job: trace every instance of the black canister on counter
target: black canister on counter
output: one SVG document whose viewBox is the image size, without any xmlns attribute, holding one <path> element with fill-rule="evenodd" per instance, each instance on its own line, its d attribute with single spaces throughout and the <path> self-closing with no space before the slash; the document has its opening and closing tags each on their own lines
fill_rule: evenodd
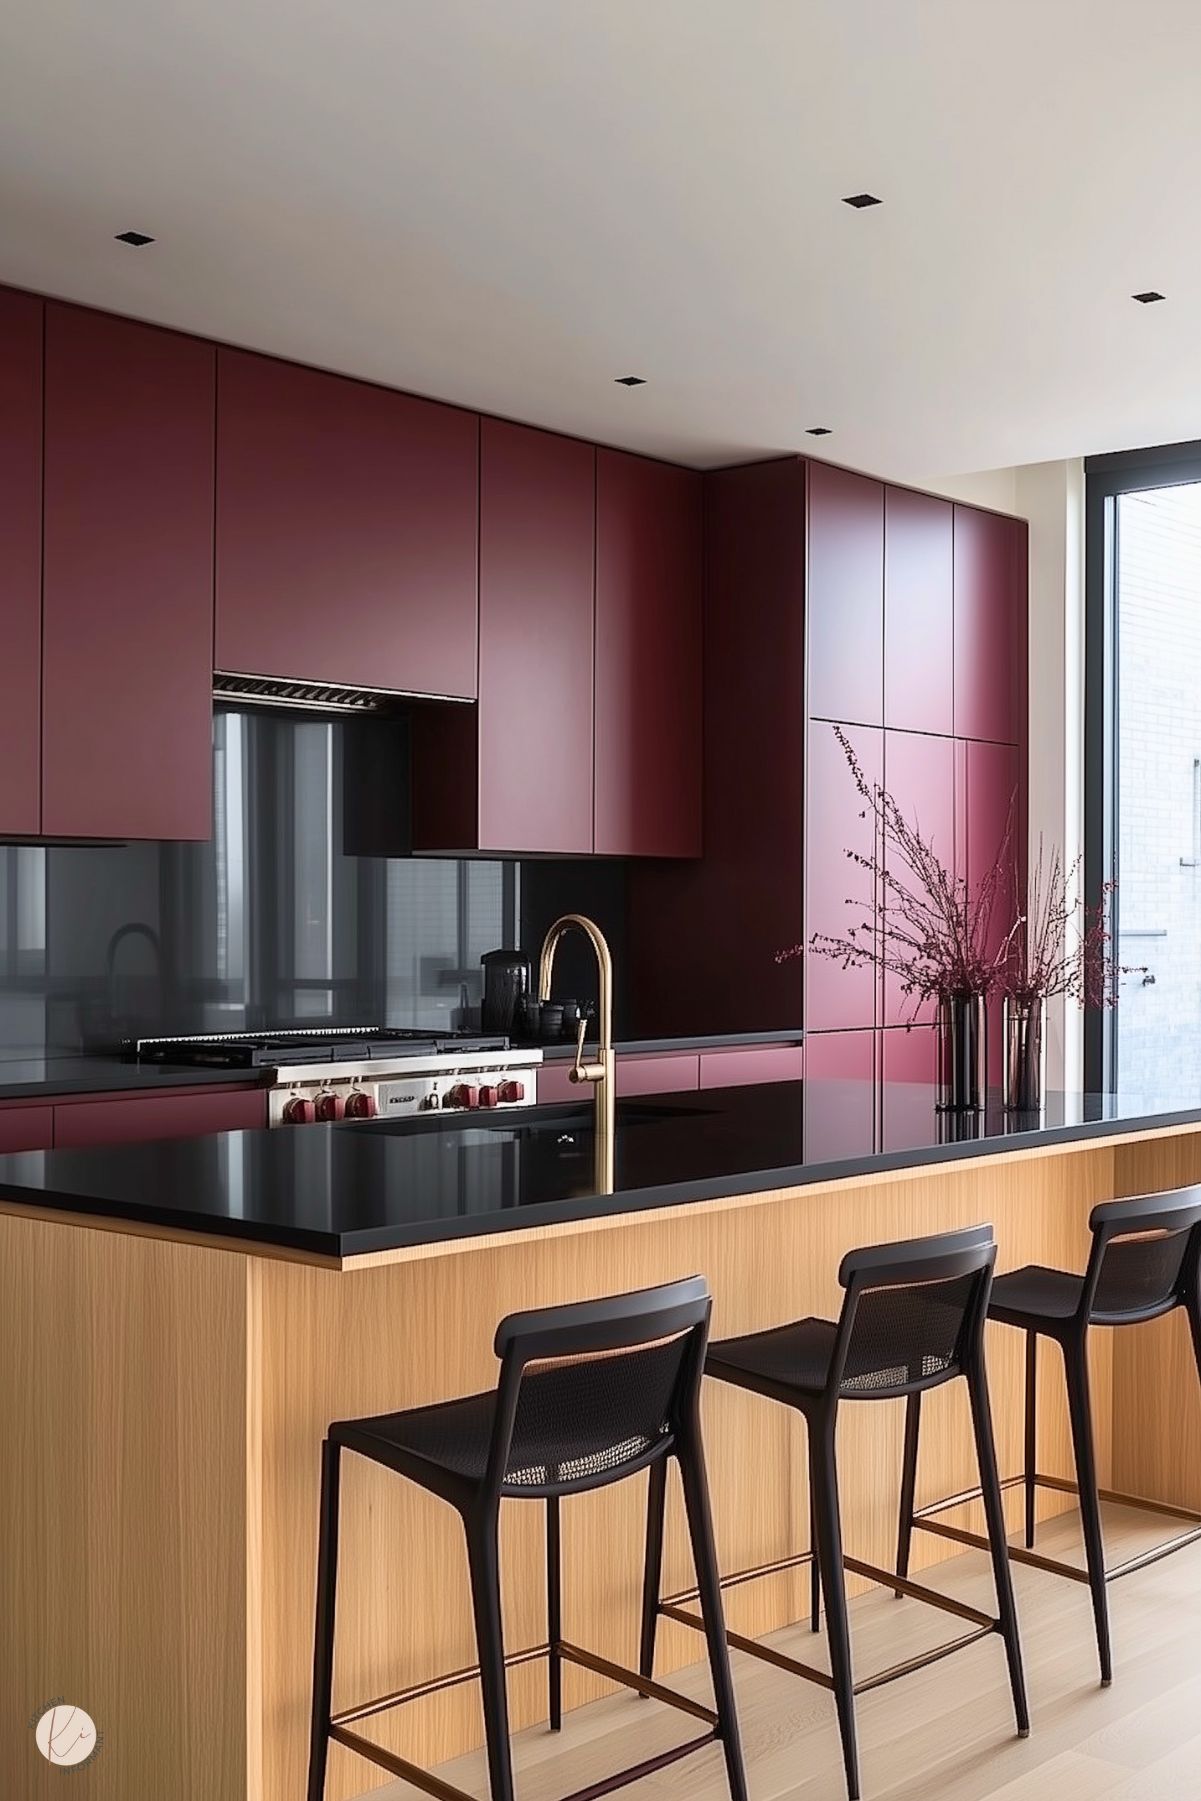
<svg viewBox="0 0 1201 1801">
<path fill-rule="evenodd" d="M 532 987 L 532 969 L 530 959 L 517 950 L 498 949 L 484 954 L 481 958 L 484 976 L 484 986 L 481 1013 L 481 1029 L 485 1032 L 512 1034 L 521 1003 L 530 995 Z"/>
</svg>

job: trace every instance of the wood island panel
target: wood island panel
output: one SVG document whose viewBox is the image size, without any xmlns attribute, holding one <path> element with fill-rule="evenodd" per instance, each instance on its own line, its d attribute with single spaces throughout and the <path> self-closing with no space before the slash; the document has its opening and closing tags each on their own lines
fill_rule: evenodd
<svg viewBox="0 0 1201 1801">
<path fill-rule="evenodd" d="M 991 1220 L 1006 1269 L 1030 1260 L 1082 1268 L 1089 1210 L 1098 1200 L 1190 1179 L 1201 1166 L 1201 1132 L 1188 1129 L 1013 1152 L 818 1185 L 358 1259 L 342 1268 L 28 1216 L 2 1212 L 7 1444 L 19 1448 L 5 1493 L 6 1542 L 23 1548 L 0 1597 L 12 1626 L 4 1681 L 26 1711 L 61 1693 L 94 1710 L 107 1744 L 86 1777 L 88 1801 L 167 1795 L 189 1801 L 293 1801 L 302 1792 L 307 1744 L 320 1442 L 330 1419 L 404 1408 L 493 1386 L 495 1324 L 505 1313 L 705 1272 L 715 1293 L 714 1333 L 722 1336 L 838 1308 L 837 1265 L 848 1247 Z M 465 1562 L 457 1516 L 445 1505 L 347 1454 L 334 1706 L 356 1703 L 473 1661 Z M 1102 1481 L 1187 1502 L 1201 1502 L 1201 1417 L 1195 1377 L 1175 1341 L 1162 1368 L 1154 1331 L 1094 1335 L 1094 1398 Z M 713 1386 L 704 1407 L 720 1558 L 730 1571 L 807 1545 L 804 1423 L 753 1397 Z M 636 1480 L 564 1508 L 566 1634 L 626 1664 L 634 1657 L 646 1483 Z M 892 1557 L 902 1435 L 901 1403 L 846 1405 L 839 1443 L 847 1548 L 878 1564 Z M 509 1648 L 543 1638 L 543 1509 L 507 1501 L 501 1529 Z M 380 1743 L 429 1764 L 479 1744 L 478 1695 L 469 1685 L 370 1724 Z M 956 1384 L 932 1396 L 924 1413 L 919 1502 L 974 1481 L 965 1399 Z M 988 1346 L 1001 1466 L 1015 1472 L 1021 1449 L 1021 1335 L 992 1327 Z M 801 1615 L 805 1578 L 791 1575 L 741 1589 L 729 1598 L 731 1623 L 757 1634 Z M 1052 1351 L 1040 1360 L 1040 1467 L 1049 1474 L 1071 1474 L 1060 1361 Z M 54 1785 L 21 1717 L 0 1725 L 0 1752 L 34 1801 Z M 380 1772 L 333 1746 L 328 1801 L 347 1801 L 379 1784 Z M 513 1673 L 513 1727 L 544 1718 L 543 1667 Z M 690 1582 L 678 1496 L 673 1493 L 665 1583 Z M 699 1639 L 664 1622 L 661 1671 L 696 1660 Z M 602 1685 L 575 1668 L 566 1672 L 568 1705 L 593 1698 Z M 918 1534 L 915 1561 L 935 1563 L 955 1548 Z M 1066 1497 L 1044 1494 L 1043 1512 L 1063 1510 Z"/>
</svg>

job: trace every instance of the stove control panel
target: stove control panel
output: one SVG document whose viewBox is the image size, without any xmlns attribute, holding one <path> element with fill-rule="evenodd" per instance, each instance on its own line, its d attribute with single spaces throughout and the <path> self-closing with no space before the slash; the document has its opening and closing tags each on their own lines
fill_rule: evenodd
<svg viewBox="0 0 1201 1801">
<path fill-rule="evenodd" d="M 282 1069 L 269 1095 L 269 1125 L 274 1126 L 397 1118 L 430 1113 L 449 1114 L 527 1107 L 536 1103 L 539 1051 L 499 1051 L 464 1059 L 448 1055 L 414 1062 L 413 1067 L 396 1066 L 340 1072 Z"/>
</svg>

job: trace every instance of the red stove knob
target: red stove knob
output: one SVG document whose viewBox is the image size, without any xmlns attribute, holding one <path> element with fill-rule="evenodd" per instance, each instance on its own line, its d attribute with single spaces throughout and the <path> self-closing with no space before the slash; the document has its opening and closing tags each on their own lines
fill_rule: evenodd
<svg viewBox="0 0 1201 1801">
<path fill-rule="evenodd" d="M 316 1102 L 316 1119 L 323 1122 L 337 1121 L 344 1118 L 346 1111 L 346 1102 L 339 1093 L 327 1093 L 319 1096 Z"/>
<path fill-rule="evenodd" d="M 374 1117 L 377 1111 L 374 1095 L 363 1091 L 353 1091 L 347 1098 L 345 1104 L 345 1114 L 347 1118 L 360 1119 Z"/>
<path fill-rule="evenodd" d="M 452 1087 L 446 1098 L 446 1104 L 452 1108 L 473 1109 L 480 1103 L 480 1091 L 470 1084 L 461 1083 Z"/>
<path fill-rule="evenodd" d="M 497 1105 L 499 1097 L 499 1089 L 493 1085 L 479 1087 L 479 1107 L 484 1108 L 491 1108 Z"/>
<path fill-rule="evenodd" d="M 510 1104 L 521 1102 L 525 1096 L 525 1087 L 522 1081 L 510 1078 L 499 1085 L 499 1098 L 502 1103 Z"/>
<path fill-rule="evenodd" d="M 296 1097 L 285 1104 L 282 1117 L 285 1123 L 294 1124 L 312 1123 L 316 1117 L 314 1102 L 308 1098 Z"/>
</svg>

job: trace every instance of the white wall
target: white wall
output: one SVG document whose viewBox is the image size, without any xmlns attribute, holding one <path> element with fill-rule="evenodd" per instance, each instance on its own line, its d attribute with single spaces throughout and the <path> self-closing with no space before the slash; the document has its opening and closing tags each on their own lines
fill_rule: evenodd
<svg viewBox="0 0 1201 1801">
<path fill-rule="evenodd" d="M 919 485 L 959 500 L 1011 513 L 1030 521 L 1029 644 L 1029 839 L 1031 862 L 1037 857 L 1040 834 L 1048 846 L 1059 847 L 1068 867 L 1083 850 L 1084 472 L 1080 458 L 922 481 Z M 1078 1009 L 1059 1002 L 1052 1006 L 1048 1063 L 1048 1087 L 1080 1088 L 1083 1080 L 1083 1021 Z"/>
</svg>

